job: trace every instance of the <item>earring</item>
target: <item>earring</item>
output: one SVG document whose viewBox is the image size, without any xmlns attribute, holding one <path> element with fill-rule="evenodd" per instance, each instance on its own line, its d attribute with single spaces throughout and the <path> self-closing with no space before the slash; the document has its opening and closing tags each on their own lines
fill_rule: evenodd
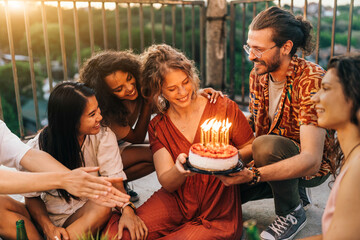
<svg viewBox="0 0 360 240">
<path fill-rule="evenodd" d="M 158 105 L 161 109 L 159 110 L 161 111 L 165 110 L 167 108 L 168 102 L 165 97 L 161 94 L 158 96 Z"/>
</svg>

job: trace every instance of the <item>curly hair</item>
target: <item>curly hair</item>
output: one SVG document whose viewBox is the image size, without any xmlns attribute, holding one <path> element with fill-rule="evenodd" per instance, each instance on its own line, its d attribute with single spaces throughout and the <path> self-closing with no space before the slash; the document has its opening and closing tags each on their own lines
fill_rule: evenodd
<svg viewBox="0 0 360 240">
<path fill-rule="evenodd" d="M 171 69 L 178 69 L 184 72 L 188 76 L 192 83 L 194 88 L 194 92 L 192 97 L 197 97 L 197 91 L 199 88 L 200 82 L 197 69 L 196 69 L 194 61 L 190 60 L 180 51 L 168 45 L 164 44 L 150 46 L 141 56 L 143 78 L 142 87 L 141 86 L 142 93 L 145 98 L 153 98 L 153 101 L 156 105 L 159 111 L 163 113 L 169 108 L 169 102 L 165 98 L 161 97 L 161 89 L 164 82 L 165 76 Z"/>
<path fill-rule="evenodd" d="M 141 96 L 140 85 L 141 77 L 139 56 L 129 51 L 113 51 L 110 50 L 98 52 L 86 61 L 80 71 L 80 82 L 83 82 L 87 86 L 95 90 L 96 96 L 103 116 L 102 125 L 108 126 L 113 121 L 118 123 L 124 126 L 128 125 L 128 121 L 127 117 L 129 113 L 122 100 L 115 96 L 105 81 L 106 77 L 118 71 L 132 74 L 136 81 L 136 87 L 139 94 L 137 101 L 143 101 L 143 97 Z"/>
<path fill-rule="evenodd" d="M 273 6 L 259 13 L 253 20 L 248 29 L 255 30 L 261 30 L 267 28 L 273 29 L 273 33 L 272 40 L 277 44 L 275 45 L 279 47 L 285 44 L 290 39 L 293 43 L 293 47 L 290 53 L 291 57 L 296 53 L 298 48 L 302 49 L 305 55 L 309 55 L 313 52 L 314 48 L 314 43 L 312 40 L 312 36 L 311 32 L 313 28 L 311 23 L 307 20 L 303 19 L 303 15 L 296 16 L 292 13 L 288 11 L 275 6 Z"/>
</svg>

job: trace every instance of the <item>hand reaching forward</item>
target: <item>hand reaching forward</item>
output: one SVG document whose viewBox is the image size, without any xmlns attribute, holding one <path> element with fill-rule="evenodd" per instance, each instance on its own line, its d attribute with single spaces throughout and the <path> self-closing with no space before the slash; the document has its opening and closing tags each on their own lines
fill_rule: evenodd
<svg viewBox="0 0 360 240">
<path fill-rule="evenodd" d="M 123 209 L 123 212 L 119 222 L 118 229 L 118 239 L 122 239 L 123 233 L 124 228 L 127 228 L 130 234 L 131 238 L 131 240 L 141 240 L 146 239 L 148 234 L 148 230 L 144 222 L 137 216 L 132 208 L 128 206 Z"/>
<path fill-rule="evenodd" d="M 249 183 L 253 178 L 253 173 L 249 169 L 245 167 L 244 169 L 239 172 L 235 173 L 232 173 L 227 176 L 218 175 L 217 177 L 222 181 L 225 186 L 235 185 L 236 184 Z"/>
<path fill-rule="evenodd" d="M 112 187 L 112 183 L 117 182 L 122 182 L 122 178 L 116 178 L 112 179 L 90 175 L 89 172 L 95 172 L 100 169 L 97 167 L 84 167 L 76 169 L 66 173 L 61 187 L 73 195 L 80 197 L 85 197 L 90 199 L 101 205 L 109 207 L 120 206 L 129 201 L 130 196 Z"/>
</svg>

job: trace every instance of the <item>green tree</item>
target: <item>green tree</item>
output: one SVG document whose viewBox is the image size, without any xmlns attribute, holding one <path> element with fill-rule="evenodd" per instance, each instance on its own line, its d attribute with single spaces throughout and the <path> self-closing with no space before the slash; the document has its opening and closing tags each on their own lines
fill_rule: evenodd
<svg viewBox="0 0 360 240">
<path fill-rule="evenodd" d="M 13 132 L 18 133 L 17 108 L 16 103 L 14 83 L 13 76 L 12 68 L 12 64 L 8 63 L 3 66 L 0 66 L 0 95 L 2 99 L 2 106 L 3 108 L 5 121 Z M 21 106 L 29 100 L 33 98 L 29 63 L 25 62 L 21 62 L 17 61 L 16 64 L 18 79 L 20 94 Z M 42 91 L 43 82 L 42 81 L 44 77 L 41 74 L 39 69 L 35 68 L 35 79 L 37 90 L 37 98 L 42 99 L 43 92 Z"/>
<path fill-rule="evenodd" d="M 16 109 L 14 112 L 14 108 L 7 102 L 5 98 L 2 97 L 1 100 L 3 113 L 4 115 L 4 121 L 7 125 L 8 128 L 15 134 L 19 136 L 19 127 L 17 115 Z"/>
</svg>

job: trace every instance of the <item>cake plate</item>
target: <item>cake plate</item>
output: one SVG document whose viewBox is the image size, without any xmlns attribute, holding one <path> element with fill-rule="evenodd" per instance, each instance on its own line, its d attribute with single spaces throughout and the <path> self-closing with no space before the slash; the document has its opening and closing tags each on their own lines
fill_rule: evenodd
<svg viewBox="0 0 360 240">
<path fill-rule="evenodd" d="M 238 172 L 242 170 L 244 165 L 242 161 L 239 158 L 238 163 L 234 168 L 228 170 L 218 171 L 210 171 L 199 169 L 191 165 L 187 157 L 186 159 L 186 163 L 183 164 L 185 170 L 189 170 L 193 172 L 209 175 L 227 175 L 229 174 Z"/>
</svg>

